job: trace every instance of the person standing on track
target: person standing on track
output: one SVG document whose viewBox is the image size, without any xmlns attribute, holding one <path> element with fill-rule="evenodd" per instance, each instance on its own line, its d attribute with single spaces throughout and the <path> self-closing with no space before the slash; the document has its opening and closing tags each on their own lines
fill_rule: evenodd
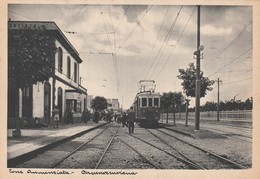
<svg viewBox="0 0 260 179">
<path fill-rule="evenodd" d="M 122 127 L 126 126 L 126 120 L 127 116 L 126 118 L 126 113 L 124 112 L 122 116 Z"/>
<path fill-rule="evenodd" d="M 88 109 L 87 108 L 85 109 L 84 110 L 82 114 L 81 122 L 83 122 L 87 123 L 90 119 L 90 113 Z"/>
<path fill-rule="evenodd" d="M 130 135 L 134 133 L 134 124 L 136 117 L 135 116 L 135 112 L 133 111 L 133 107 L 130 107 L 130 111 L 129 109 L 127 117 L 128 125 L 129 133 Z"/>
</svg>

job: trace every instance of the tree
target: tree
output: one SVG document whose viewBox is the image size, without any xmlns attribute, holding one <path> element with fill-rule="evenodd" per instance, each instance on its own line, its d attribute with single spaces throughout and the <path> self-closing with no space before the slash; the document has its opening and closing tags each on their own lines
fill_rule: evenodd
<svg viewBox="0 0 260 179">
<path fill-rule="evenodd" d="M 195 97 L 196 81 L 196 69 L 194 65 L 194 63 L 190 63 L 188 68 L 186 70 L 184 69 L 179 69 L 179 74 L 177 77 L 184 81 L 180 84 L 183 86 L 184 93 L 188 96 L 193 97 Z M 210 87 L 214 84 L 214 80 L 209 80 L 209 78 L 205 77 L 203 77 L 203 73 L 201 70 L 200 75 L 201 82 L 200 89 L 200 97 L 204 97 L 207 93 L 207 91 L 210 91 L 214 88 Z"/>
<path fill-rule="evenodd" d="M 174 124 L 175 126 L 175 107 L 178 106 L 179 106 L 180 109 L 180 107 L 183 102 L 184 99 L 182 93 L 180 92 L 170 92 L 166 93 L 163 93 L 162 97 L 161 98 L 161 108 L 165 111 L 166 111 L 167 116 L 166 121 L 168 124 L 168 113 L 170 112 L 171 106 L 172 108 Z"/>
<path fill-rule="evenodd" d="M 175 107 L 178 107 L 179 109 L 179 113 L 180 111 L 181 106 L 184 101 L 184 98 L 181 92 L 173 92 L 170 97 L 171 97 L 171 101 L 173 108 L 173 115 L 174 125 L 176 124 L 175 121 L 176 123 L 175 118 L 175 114 L 176 112 Z"/>
<path fill-rule="evenodd" d="M 53 69 L 54 59 L 54 55 L 56 51 L 55 44 L 54 40 L 51 35 L 47 33 L 47 31 L 43 25 L 42 28 L 32 29 L 27 28 L 23 28 L 16 30 L 9 30 L 8 35 L 8 91 L 13 90 L 15 95 L 13 97 L 15 100 L 14 108 L 15 114 L 14 116 L 16 121 L 15 126 L 16 130 L 14 132 L 14 137 L 20 137 L 21 135 L 20 127 L 19 122 L 19 88 L 27 87 L 38 82 L 43 82 L 49 79 L 51 75 Z"/>
<path fill-rule="evenodd" d="M 248 98 L 245 102 L 245 109 L 249 110 L 253 110 L 252 109 L 253 98 L 251 97 L 252 98 Z"/>
<path fill-rule="evenodd" d="M 167 117 L 166 118 L 166 123 L 168 123 L 168 118 L 169 108 L 171 104 L 171 100 L 170 97 L 171 93 L 170 95 L 171 92 L 167 93 L 163 93 L 162 97 L 161 98 L 161 109 L 165 112 L 166 112 Z"/>
<path fill-rule="evenodd" d="M 98 96 L 96 96 L 91 102 L 91 108 L 95 110 L 96 111 L 101 111 L 105 109 L 107 109 L 107 105 L 108 105 L 107 101 L 104 97 Z"/>
</svg>

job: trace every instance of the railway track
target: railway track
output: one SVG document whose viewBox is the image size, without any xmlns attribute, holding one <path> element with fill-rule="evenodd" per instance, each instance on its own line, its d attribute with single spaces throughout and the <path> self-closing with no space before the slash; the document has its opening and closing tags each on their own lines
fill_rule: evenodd
<svg viewBox="0 0 260 179">
<path fill-rule="evenodd" d="M 109 142 L 106 146 L 102 154 L 97 162 L 96 163 L 94 168 L 93 166 L 93 169 L 97 169 L 102 168 L 102 165 L 106 166 L 106 162 L 104 160 L 110 148 L 118 133 L 120 129 L 120 127 L 118 127 L 116 131 L 112 131 L 111 128 L 105 129 L 101 132 L 89 140 L 85 142 L 72 151 L 67 155 L 52 165 L 51 168 L 61 167 L 59 165 L 68 158 L 73 155 L 81 149 L 81 148 L 86 147 L 87 147 L 87 143 L 88 144 L 95 139 L 100 136 L 105 132 L 109 131 L 112 136 Z M 117 138 L 117 140 L 121 141 L 121 142 L 136 153 L 140 156 L 143 162 L 148 164 L 151 166 L 148 168 L 162 169 L 161 167 L 155 164 L 150 160 L 143 155 L 135 149 L 129 144 L 125 141 L 123 139 Z M 111 162 L 110 160 L 109 164 Z"/>
<path fill-rule="evenodd" d="M 200 148 L 178 138 L 168 131 L 164 129 L 146 129 L 137 127 L 134 135 L 128 135 L 128 128 L 123 128 L 118 124 L 110 124 L 79 137 L 50 149 L 42 154 L 31 160 L 26 164 L 19 166 L 18 168 L 25 166 L 32 168 L 77 168 L 100 169 L 152 169 L 199 169 L 203 170 L 208 169 L 244 169 L 245 167 L 222 157 Z"/>
<path fill-rule="evenodd" d="M 62 165 L 62 161 L 63 162 L 71 156 L 75 154 L 75 153 L 80 151 L 83 147 L 87 147 L 87 143 L 88 144 L 98 137 L 102 135 L 103 134 L 105 133 L 103 132 L 110 131 L 111 133 L 111 129 L 108 127 L 109 128 L 105 129 L 93 137 L 91 139 L 86 141 L 77 147 L 72 151 L 68 154 L 53 164 L 52 164 L 50 168 L 55 168 L 60 166 L 58 165 Z M 109 142 L 106 146 L 102 154 L 99 159 L 95 165 L 96 166 L 92 169 L 98 169 L 101 163 L 113 141 L 115 137 L 116 136 L 119 129 L 119 127 L 114 134 L 113 132 L 113 134 Z"/>
<path fill-rule="evenodd" d="M 147 140 L 141 139 L 141 138 L 134 135 L 132 135 L 130 136 L 150 146 L 151 147 L 155 148 L 160 151 L 166 154 L 167 155 L 169 156 L 167 157 L 172 157 L 180 162 L 181 162 L 187 167 L 185 168 L 194 169 L 205 169 L 204 167 L 199 165 L 187 158 L 184 157 L 186 156 L 181 156 L 181 157 L 177 155 L 167 151 L 151 143 L 146 141 Z M 164 168 L 162 167 L 157 167 L 160 168 Z"/>
<path fill-rule="evenodd" d="M 119 138 L 120 141 L 136 153 L 143 159 L 143 161 L 147 163 L 156 169 L 163 169 L 159 166 L 158 166 L 152 162 L 148 159 L 146 158 L 148 157 L 146 157 L 133 147 L 130 145 L 124 140 Z M 111 133 L 113 134 L 112 130 Z"/>
<path fill-rule="evenodd" d="M 211 166 L 216 167 L 218 168 L 217 169 L 221 169 L 222 167 L 226 168 L 235 169 L 244 169 L 248 168 L 240 164 L 223 157 L 219 155 L 204 149 L 197 146 L 181 139 L 168 133 L 161 130 L 161 129 L 157 129 L 155 130 L 165 135 L 175 139 L 183 144 L 185 144 L 187 148 L 189 146 L 193 148 L 193 150 L 196 149 L 204 153 L 204 156 L 207 156 L 215 159 L 215 162 L 219 163 L 216 166 L 216 163 Z M 205 167 L 206 168 L 211 169 L 216 169 L 216 168 L 211 168 L 206 166 L 202 163 L 201 165 Z M 189 158 L 193 157 L 194 153 L 195 152 L 189 152 L 189 154 L 192 154 Z M 156 136 L 159 138 L 162 140 L 162 137 L 160 137 Z M 200 158 L 199 160 L 201 160 Z M 198 163 L 197 161 L 196 163 Z M 205 161 L 204 162 L 205 164 Z"/>
<path fill-rule="evenodd" d="M 86 145 L 93 140 L 104 133 L 106 130 L 105 128 L 103 131 L 99 133 L 89 140 L 86 141 L 77 147 L 72 151 L 70 153 L 63 157 L 59 160 L 51 165 L 50 168 L 55 168 L 59 165 L 66 159 L 78 151 L 84 146 Z"/>
</svg>

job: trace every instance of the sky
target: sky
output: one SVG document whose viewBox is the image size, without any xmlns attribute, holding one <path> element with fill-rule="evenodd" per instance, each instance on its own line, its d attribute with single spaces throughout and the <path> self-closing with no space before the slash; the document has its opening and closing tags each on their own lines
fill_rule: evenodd
<svg viewBox="0 0 260 179">
<path fill-rule="evenodd" d="M 193 53 L 197 48 L 197 7 L 184 5 L 152 5 L 96 4 L 77 4 L 71 5 L 61 4 L 57 5 L 53 4 L 8 4 L 8 17 L 12 20 L 37 21 L 54 21 L 62 31 L 79 53 L 83 61 L 80 67 L 81 85 L 88 89 L 88 95 L 103 96 L 107 98 L 118 98 L 123 108 L 129 108 L 138 90 L 138 81 L 148 79 L 156 80 L 156 91 L 161 93 L 170 91 L 183 92 L 181 81 L 177 77 L 179 69 L 186 69 L 190 63 L 196 63 Z M 244 100 L 252 96 L 252 83 L 253 79 L 252 72 L 252 6 L 201 6 L 200 15 L 200 44 L 204 46 L 201 62 L 201 71 L 211 80 L 221 79 L 220 90 L 220 100 L 224 101 L 233 99 Z M 200 100 L 202 105 L 207 101 L 217 101 L 217 83 L 214 83 L 212 91 L 208 91 L 206 96 Z M 189 97 L 193 107 L 195 99 Z"/>
</svg>

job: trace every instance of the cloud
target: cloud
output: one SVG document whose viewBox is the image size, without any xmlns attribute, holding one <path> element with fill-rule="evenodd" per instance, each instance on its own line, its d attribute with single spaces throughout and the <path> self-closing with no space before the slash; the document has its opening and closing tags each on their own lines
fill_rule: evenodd
<svg viewBox="0 0 260 179">
<path fill-rule="evenodd" d="M 228 35 L 232 34 L 233 30 L 231 27 L 227 28 L 218 28 L 211 25 L 206 25 L 202 27 L 201 28 L 201 32 L 203 35 L 214 36 L 228 36 Z"/>
<path fill-rule="evenodd" d="M 127 6 L 123 5 L 122 7 L 124 11 L 127 18 L 127 21 L 131 23 L 133 23 L 134 21 L 134 23 L 138 21 L 138 16 L 144 11 L 148 8 L 148 5 L 141 5 Z"/>
</svg>

